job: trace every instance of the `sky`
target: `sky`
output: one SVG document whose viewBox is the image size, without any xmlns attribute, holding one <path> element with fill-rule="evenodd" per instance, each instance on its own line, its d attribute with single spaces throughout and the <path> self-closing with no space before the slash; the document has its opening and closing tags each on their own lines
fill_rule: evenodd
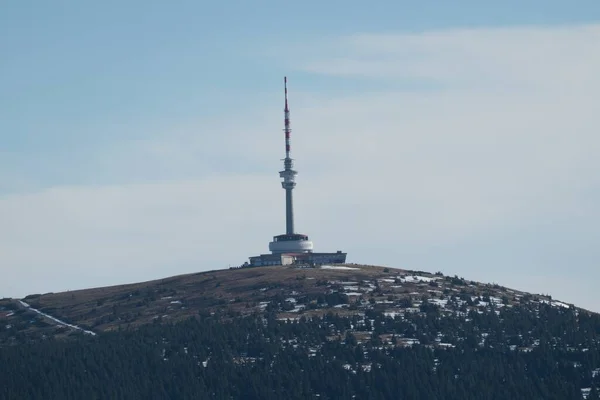
<svg viewBox="0 0 600 400">
<path fill-rule="evenodd" d="M 4 1 L 0 8 L 0 298 L 151 280 L 172 275 L 238 266 L 249 256 L 267 252 L 270 238 L 285 231 L 284 196 L 278 175 L 284 155 L 283 118 L 283 75 L 288 77 L 292 130 L 292 151 L 298 173 L 295 200 L 296 229 L 310 236 L 316 251 L 346 250 L 350 262 L 436 272 L 538 293 L 600 312 L 600 295 L 596 288 L 600 275 L 600 135 L 600 74 L 600 2 L 594 0 L 419 1 L 221 1 L 26 1 Z"/>
</svg>

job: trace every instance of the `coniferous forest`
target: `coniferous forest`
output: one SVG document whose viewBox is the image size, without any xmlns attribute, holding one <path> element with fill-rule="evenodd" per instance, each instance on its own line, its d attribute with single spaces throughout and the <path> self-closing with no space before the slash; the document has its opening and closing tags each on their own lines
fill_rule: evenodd
<svg viewBox="0 0 600 400">
<path fill-rule="evenodd" d="M 156 323 L 134 330 L 106 333 L 94 337 L 85 335 L 69 340 L 52 340 L 0 347 L 0 399 L 332 399 L 523 399 L 532 400 L 599 399 L 597 388 L 600 383 L 600 317 L 595 314 L 541 304 L 537 308 L 516 307 L 488 313 L 471 312 L 464 317 L 442 317 L 435 306 L 426 307 L 419 313 L 393 318 L 375 310 L 368 310 L 365 316 L 340 316 L 330 313 L 322 317 L 283 321 L 270 312 L 242 317 L 207 313 L 176 324 Z M 419 340 L 408 344 L 401 340 L 405 337 L 415 337 Z"/>
</svg>

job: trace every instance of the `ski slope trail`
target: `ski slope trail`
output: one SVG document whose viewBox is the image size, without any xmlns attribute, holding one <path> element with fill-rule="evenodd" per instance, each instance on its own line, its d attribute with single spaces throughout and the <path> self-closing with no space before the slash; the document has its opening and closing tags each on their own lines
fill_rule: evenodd
<svg viewBox="0 0 600 400">
<path fill-rule="evenodd" d="M 96 337 L 96 333 L 88 330 L 86 330 L 78 326 L 67 323 L 63 321 L 52 316 L 42 312 L 39 310 L 32 307 L 27 303 L 21 300 L 19 300 L 19 302 L 22 306 L 39 314 L 55 322 L 59 325 L 65 326 L 73 329 L 82 331 L 83 333 L 88 334 Z"/>
</svg>

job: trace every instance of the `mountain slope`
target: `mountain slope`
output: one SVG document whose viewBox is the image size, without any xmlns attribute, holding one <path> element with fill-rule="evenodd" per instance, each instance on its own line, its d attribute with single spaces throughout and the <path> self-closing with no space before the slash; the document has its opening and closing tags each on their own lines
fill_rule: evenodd
<svg viewBox="0 0 600 400">
<path fill-rule="evenodd" d="M 22 300 L 4 299 L 0 302 L 0 375 L 6 384 L 0 386 L 0 398 L 44 399 L 48 398 L 249 399 L 388 399 L 393 398 L 461 400 L 472 399 L 525 399 L 529 400 L 600 399 L 600 316 L 543 296 L 533 295 L 498 286 L 430 273 L 360 265 L 314 268 L 272 267 L 202 272 L 142 283 L 53 294 L 33 295 Z M 83 333 L 85 328 L 98 335 Z"/>
<path fill-rule="evenodd" d="M 31 295 L 22 300 L 43 314 L 36 314 L 15 300 L 6 299 L 0 302 L 0 312 L 4 309 L 4 327 L 11 325 L 11 329 L 0 330 L 0 344 L 9 342 L 17 331 L 31 337 L 62 336 L 79 331 L 64 324 L 71 324 L 93 332 L 100 332 L 132 328 L 161 321 L 180 321 L 200 313 L 225 312 L 230 316 L 251 314 L 264 311 L 275 312 L 279 318 L 322 315 L 332 311 L 341 315 L 364 314 L 365 310 L 374 308 L 390 315 L 418 312 L 427 307 L 437 307 L 446 315 L 466 315 L 471 309 L 480 312 L 526 304 L 546 303 L 558 307 L 572 307 L 564 303 L 555 301 L 547 296 L 533 295 L 499 286 L 468 281 L 461 278 L 423 272 L 372 266 L 348 264 L 344 266 L 326 266 L 319 268 L 305 268 L 282 266 L 220 270 L 177 276 L 148 282 L 40 295 Z M 43 316 L 48 315 L 65 323 L 61 323 Z"/>
</svg>

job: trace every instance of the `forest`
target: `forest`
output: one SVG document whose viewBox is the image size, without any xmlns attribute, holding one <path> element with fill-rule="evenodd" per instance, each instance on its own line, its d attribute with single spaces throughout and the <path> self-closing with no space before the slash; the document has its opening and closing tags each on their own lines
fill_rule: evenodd
<svg viewBox="0 0 600 400">
<path fill-rule="evenodd" d="M 353 399 L 524 399 L 531 400 L 600 399 L 597 389 L 600 384 L 600 316 L 578 310 L 541 304 L 534 307 L 517 306 L 483 313 L 472 310 L 465 316 L 443 316 L 435 305 L 424 303 L 420 313 L 391 316 L 375 309 L 366 311 L 364 316 L 327 314 L 320 317 L 301 317 L 295 320 L 281 320 L 271 311 L 236 317 L 226 314 L 201 312 L 183 322 L 171 323 L 160 321 L 137 329 L 104 333 L 95 337 L 82 334 L 68 340 L 49 339 L 0 348 L 0 399 Z"/>
</svg>

